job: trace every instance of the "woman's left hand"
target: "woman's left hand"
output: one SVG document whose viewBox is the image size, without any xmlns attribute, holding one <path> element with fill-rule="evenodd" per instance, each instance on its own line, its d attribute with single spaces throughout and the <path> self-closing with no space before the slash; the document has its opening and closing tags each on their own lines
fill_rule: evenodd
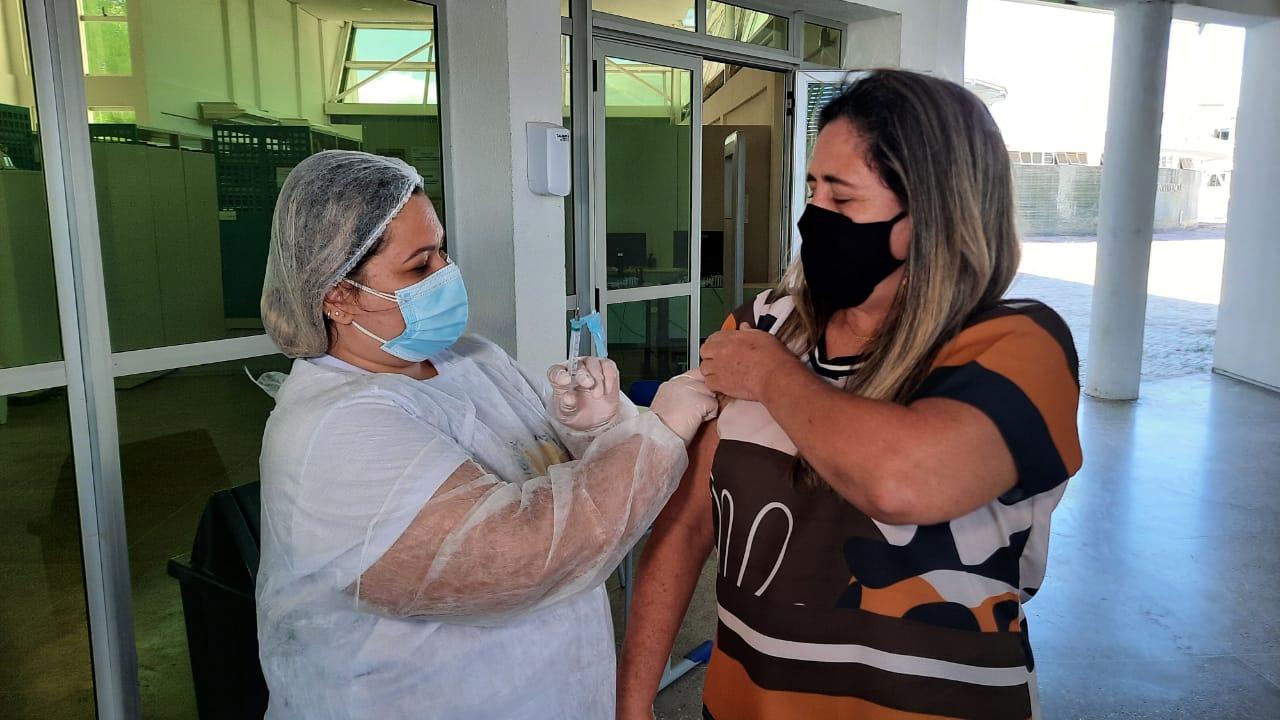
<svg viewBox="0 0 1280 720">
<path fill-rule="evenodd" d="M 744 322 L 738 330 L 723 330 L 714 334 L 706 341 L 701 350 L 702 363 L 700 368 L 710 389 L 731 398 L 761 402 L 766 384 L 778 375 L 799 366 L 799 361 L 776 337 L 765 332 L 752 329 Z"/>
</svg>

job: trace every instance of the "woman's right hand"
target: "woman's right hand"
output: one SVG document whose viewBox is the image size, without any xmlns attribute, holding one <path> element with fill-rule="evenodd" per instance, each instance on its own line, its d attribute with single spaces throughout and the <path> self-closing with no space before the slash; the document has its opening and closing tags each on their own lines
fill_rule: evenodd
<svg viewBox="0 0 1280 720">
<path fill-rule="evenodd" d="M 708 388 L 700 371 L 695 369 L 671 379 L 660 387 L 650 407 L 651 411 L 657 415 L 665 425 L 683 440 L 686 446 L 690 444 L 700 427 L 717 416 L 719 405 L 715 394 Z"/>
<path fill-rule="evenodd" d="M 566 363 L 558 363 L 550 367 L 547 374 L 552 390 L 552 397 L 549 406 L 554 418 L 563 425 L 578 432 L 596 433 L 612 425 L 617 417 L 620 405 L 618 368 L 612 360 L 589 356 L 580 359 L 576 373 L 571 374 Z"/>
</svg>

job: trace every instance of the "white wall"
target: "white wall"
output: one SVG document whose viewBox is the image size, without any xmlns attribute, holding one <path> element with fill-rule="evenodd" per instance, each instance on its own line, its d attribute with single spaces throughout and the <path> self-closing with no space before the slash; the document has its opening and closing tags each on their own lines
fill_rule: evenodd
<svg viewBox="0 0 1280 720">
<path fill-rule="evenodd" d="M 903 17 L 899 15 L 893 14 L 857 21 L 850 24 L 846 36 L 845 67 L 851 69 L 866 69 L 882 67 L 899 67 L 901 62 Z"/>
<path fill-rule="evenodd" d="M 1236 154 L 1226 237 L 1223 281 L 1215 354 L 1215 369 L 1280 389 L 1280 261 L 1280 204 L 1277 200 L 1280 183 L 1280 86 L 1276 79 L 1276 69 L 1280 67 L 1280 19 L 1247 29 L 1244 62 L 1236 135 Z"/>
<path fill-rule="evenodd" d="M 448 4 L 444 17 L 442 38 L 447 96 L 443 105 L 446 144 L 450 147 L 446 177 L 450 246 L 463 271 L 470 291 L 472 320 L 469 329 L 500 344 L 532 372 L 540 372 L 565 354 L 565 276 L 563 199 L 532 195 L 527 182 L 525 124 L 529 121 L 562 122 L 559 6 L 557 0 L 470 0 Z"/>
<path fill-rule="evenodd" d="M 858 0 L 857 4 L 886 11 L 895 15 L 859 21 L 851 24 L 846 57 L 846 67 L 854 69 L 882 66 L 894 66 L 931 73 L 958 82 L 963 80 L 964 49 L 967 0 Z"/>
<path fill-rule="evenodd" d="M 517 332 L 515 356 L 531 372 L 542 373 L 550 363 L 563 360 L 566 348 L 564 203 L 566 199 L 535 195 L 528 187 L 525 123 L 532 121 L 560 124 L 563 120 L 561 98 L 562 78 L 559 6 L 558 0 L 509 0 L 507 36 L 510 56 L 511 120 L 510 118 L 513 212 L 514 264 Z"/>
<path fill-rule="evenodd" d="M 193 128 L 170 114 L 196 118 L 195 103 L 202 100 L 230 100 L 230 89 L 226 69 L 226 50 L 220 3 L 188 0 L 130 2 L 131 24 L 138 24 L 131 34 L 136 37 L 140 28 L 142 39 L 146 105 L 136 108 L 140 124 L 168 129 L 209 133 L 208 128 Z M 133 102 L 108 103 L 103 104 L 129 105 Z M 89 87 L 95 84 L 95 78 L 89 78 Z"/>
<path fill-rule="evenodd" d="M 247 110 L 283 119 L 304 118 L 318 124 L 325 124 L 324 102 L 338 38 L 337 23 L 322 21 L 285 0 L 132 0 L 130 7 L 130 34 L 134 52 L 134 77 L 87 77 L 86 90 L 90 106 L 128 106 L 136 109 L 139 123 L 152 128 L 209 136 L 209 125 L 198 120 L 198 102 L 232 101 Z"/>
<path fill-rule="evenodd" d="M 0 0 L 0 103 L 34 108 L 34 83 L 31 73 L 28 47 L 24 31 L 23 10 L 22 0 Z"/>
</svg>

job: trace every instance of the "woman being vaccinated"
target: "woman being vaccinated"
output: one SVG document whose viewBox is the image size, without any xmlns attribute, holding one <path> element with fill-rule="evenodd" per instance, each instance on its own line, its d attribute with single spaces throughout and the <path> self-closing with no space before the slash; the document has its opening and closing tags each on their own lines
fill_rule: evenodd
<svg viewBox="0 0 1280 720">
<path fill-rule="evenodd" d="M 807 179 L 810 199 L 799 219 L 800 255 L 779 287 L 743 305 L 701 349 L 706 384 L 728 399 L 717 419 L 699 435 L 690 472 L 655 526 L 641 562 L 620 679 L 621 717 L 646 719 L 672 642 L 704 562 L 716 548 L 717 641 L 706 676 L 704 717 L 726 720 L 982 718 L 1020 720 L 1039 716 L 1035 668 L 1025 607 L 1045 578 L 1051 515 L 1082 460 L 1077 432 L 1078 362 L 1070 331 L 1058 315 L 1040 302 L 1006 299 L 1019 258 L 1011 171 L 1004 141 L 980 99 L 956 84 L 907 71 L 878 70 L 856 80 L 823 109 Z"/>
</svg>

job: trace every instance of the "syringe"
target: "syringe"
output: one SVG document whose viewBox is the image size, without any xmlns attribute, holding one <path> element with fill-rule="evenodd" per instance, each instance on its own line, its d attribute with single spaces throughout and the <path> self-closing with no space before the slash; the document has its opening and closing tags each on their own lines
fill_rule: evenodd
<svg viewBox="0 0 1280 720">
<path fill-rule="evenodd" d="M 570 330 L 567 367 L 570 377 L 571 388 L 576 383 L 575 379 L 578 366 L 581 347 L 581 327 L 580 310 L 575 309 L 573 318 L 570 323 Z"/>
</svg>

